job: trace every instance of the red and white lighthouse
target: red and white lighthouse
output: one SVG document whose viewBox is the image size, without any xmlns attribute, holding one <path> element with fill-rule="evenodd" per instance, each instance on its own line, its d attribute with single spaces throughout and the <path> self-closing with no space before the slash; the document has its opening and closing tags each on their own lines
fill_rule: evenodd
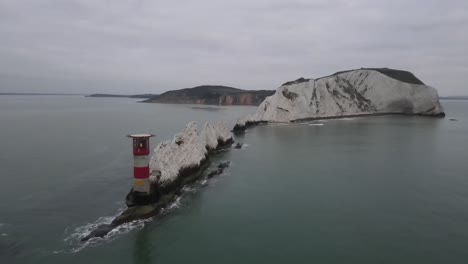
<svg viewBox="0 0 468 264">
<path fill-rule="evenodd" d="M 150 174 L 149 164 L 150 144 L 150 137 L 153 137 L 155 135 L 147 134 L 135 134 L 127 136 L 133 139 L 133 144 L 134 168 L 134 185 L 132 190 L 133 194 L 139 196 L 145 200 L 147 200 L 142 197 L 148 197 L 150 194 L 150 182 L 149 178 Z M 139 198 L 135 200 L 140 200 Z"/>
</svg>

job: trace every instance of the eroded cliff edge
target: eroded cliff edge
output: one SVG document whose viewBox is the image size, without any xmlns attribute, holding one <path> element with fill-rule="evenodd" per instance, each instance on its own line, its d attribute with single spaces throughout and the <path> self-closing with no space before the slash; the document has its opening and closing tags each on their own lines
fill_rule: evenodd
<svg viewBox="0 0 468 264">
<path fill-rule="evenodd" d="M 338 72 L 332 75 L 316 79 L 309 79 L 301 78 L 294 81 L 286 82 L 277 89 L 274 95 L 266 98 L 260 105 L 254 113 L 239 120 L 234 130 L 242 129 L 251 124 L 266 122 L 290 122 L 317 119 L 336 118 L 350 116 L 396 114 L 415 115 L 439 117 L 445 116 L 444 110 L 439 101 L 439 97 L 436 89 L 426 85 L 410 72 L 384 68 L 363 68 L 361 69 Z"/>
</svg>

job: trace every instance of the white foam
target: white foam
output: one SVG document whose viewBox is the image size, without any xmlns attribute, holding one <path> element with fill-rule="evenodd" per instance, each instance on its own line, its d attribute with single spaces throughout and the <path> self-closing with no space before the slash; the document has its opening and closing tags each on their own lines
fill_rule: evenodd
<svg viewBox="0 0 468 264">
<path fill-rule="evenodd" d="M 197 189 L 193 187 L 188 186 L 184 186 L 182 189 L 182 191 L 190 193 L 196 193 L 197 191 Z"/>
<path fill-rule="evenodd" d="M 313 124 L 308 124 L 308 126 L 322 126 L 325 124 L 321 123 L 311 123 Z"/>
<path fill-rule="evenodd" d="M 178 196 L 174 202 L 170 204 L 167 208 L 169 210 L 177 208 L 179 208 L 181 204 L 181 196 Z"/>
<path fill-rule="evenodd" d="M 110 224 L 114 218 L 125 210 L 125 208 L 121 208 L 116 216 L 100 217 L 95 221 L 75 228 L 69 236 L 63 240 L 70 245 L 72 249 L 64 252 L 72 253 L 76 253 L 88 247 L 92 247 L 100 245 L 107 242 L 112 241 L 119 235 L 127 233 L 133 230 L 139 230 L 143 227 L 145 222 L 152 220 L 150 219 L 140 220 L 136 220 L 131 222 L 120 225 L 112 230 L 105 236 L 101 238 L 99 237 L 92 238 L 85 242 L 80 241 L 88 235 L 99 226 L 106 224 Z M 59 253 L 62 251 L 57 251 L 55 252 Z"/>
</svg>

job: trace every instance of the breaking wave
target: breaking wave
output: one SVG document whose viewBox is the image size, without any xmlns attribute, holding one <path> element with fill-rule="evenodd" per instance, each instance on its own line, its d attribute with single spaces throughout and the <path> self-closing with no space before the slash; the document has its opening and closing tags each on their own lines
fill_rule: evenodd
<svg viewBox="0 0 468 264">
<path fill-rule="evenodd" d="M 72 229 L 70 233 L 64 240 L 70 248 L 69 250 L 59 251 L 55 251 L 52 253 L 76 253 L 88 247 L 92 247 L 100 245 L 104 243 L 112 241 L 118 236 L 122 234 L 125 234 L 133 230 L 141 230 L 144 226 L 145 222 L 151 221 L 151 218 L 143 220 L 137 220 L 127 223 L 121 225 L 113 229 L 105 236 L 101 238 L 97 237 L 92 238 L 85 242 L 80 241 L 94 230 L 101 225 L 110 224 L 115 217 L 125 210 L 125 208 L 121 208 L 115 216 L 100 217 L 95 221 Z M 68 234 L 68 229 L 64 232 Z"/>
<path fill-rule="evenodd" d="M 64 241 L 69 249 L 52 251 L 53 254 L 64 253 L 76 253 L 88 247 L 95 247 L 115 240 L 118 236 L 129 233 L 130 231 L 137 230 L 141 230 L 145 225 L 145 223 L 152 221 L 154 218 L 139 220 L 135 220 L 131 222 L 123 224 L 111 230 L 108 234 L 103 237 L 95 237 L 83 242 L 82 239 L 89 235 L 92 231 L 97 229 L 100 226 L 110 224 L 114 218 L 121 214 L 126 208 L 122 206 L 115 215 L 111 216 L 101 217 L 95 221 L 81 226 L 68 228 L 65 231 L 66 237 Z M 214 181 L 214 179 L 204 179 L 197 182 L 199 184 L 187 185 L 182 188 L 182 193 L 176 197 L 174 201 L 164 208 L 162 208 L 160 216 L 166 215 L 181 207 L 183 204 L 187 196 L 190 196 L 198 192 L 201 186 L 205 186 Z M 218 176 L 230 174 L 225 172 Z M 1 222 L 0 227 L 3 225 Z"/>
</svg>

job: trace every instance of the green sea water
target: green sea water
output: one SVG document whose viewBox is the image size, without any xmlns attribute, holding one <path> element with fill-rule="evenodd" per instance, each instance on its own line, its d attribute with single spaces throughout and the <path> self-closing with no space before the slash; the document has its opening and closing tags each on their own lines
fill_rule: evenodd
<svg viewBox="0 0 468 264">
<path fill-rule="evenodd" d="M 83 243 L 78 240 L 97 224 L 109 221 L 124 208 L 124 197 L 132 183 L 132 167 L 131 144 L 125 135 L 131 133 L 152 133 L 158 136 L 152 140 L 153 147 L 161 140 L 169 139 L 190 121 L 197 121 L 201 130 L 204 121 L 228 120 L 231 126 L 236 118 L 256 109 L 252 107 L 230 107 L 210 108 L 181 105 L 142 104 L 130 99 L 106 98 L 85 98 L 77 96 L 0 96 L 0 263 L 365 263 L 467 263 L 468 250 L 468 101 L 442 101 L 448 116 L 444 119 L 393 116 L 320 121 L 305 124 L 257 126 L 235 140 L 244 143 L 244 149 L 227 151 L 211 158 L 214 165 L 221 160 L 231 161 L 231 166 L 220 176 L 188 186 L 178 200 L 161 217 L 127 224 L 114 231 L 106 238 Z"/>
</svg>

